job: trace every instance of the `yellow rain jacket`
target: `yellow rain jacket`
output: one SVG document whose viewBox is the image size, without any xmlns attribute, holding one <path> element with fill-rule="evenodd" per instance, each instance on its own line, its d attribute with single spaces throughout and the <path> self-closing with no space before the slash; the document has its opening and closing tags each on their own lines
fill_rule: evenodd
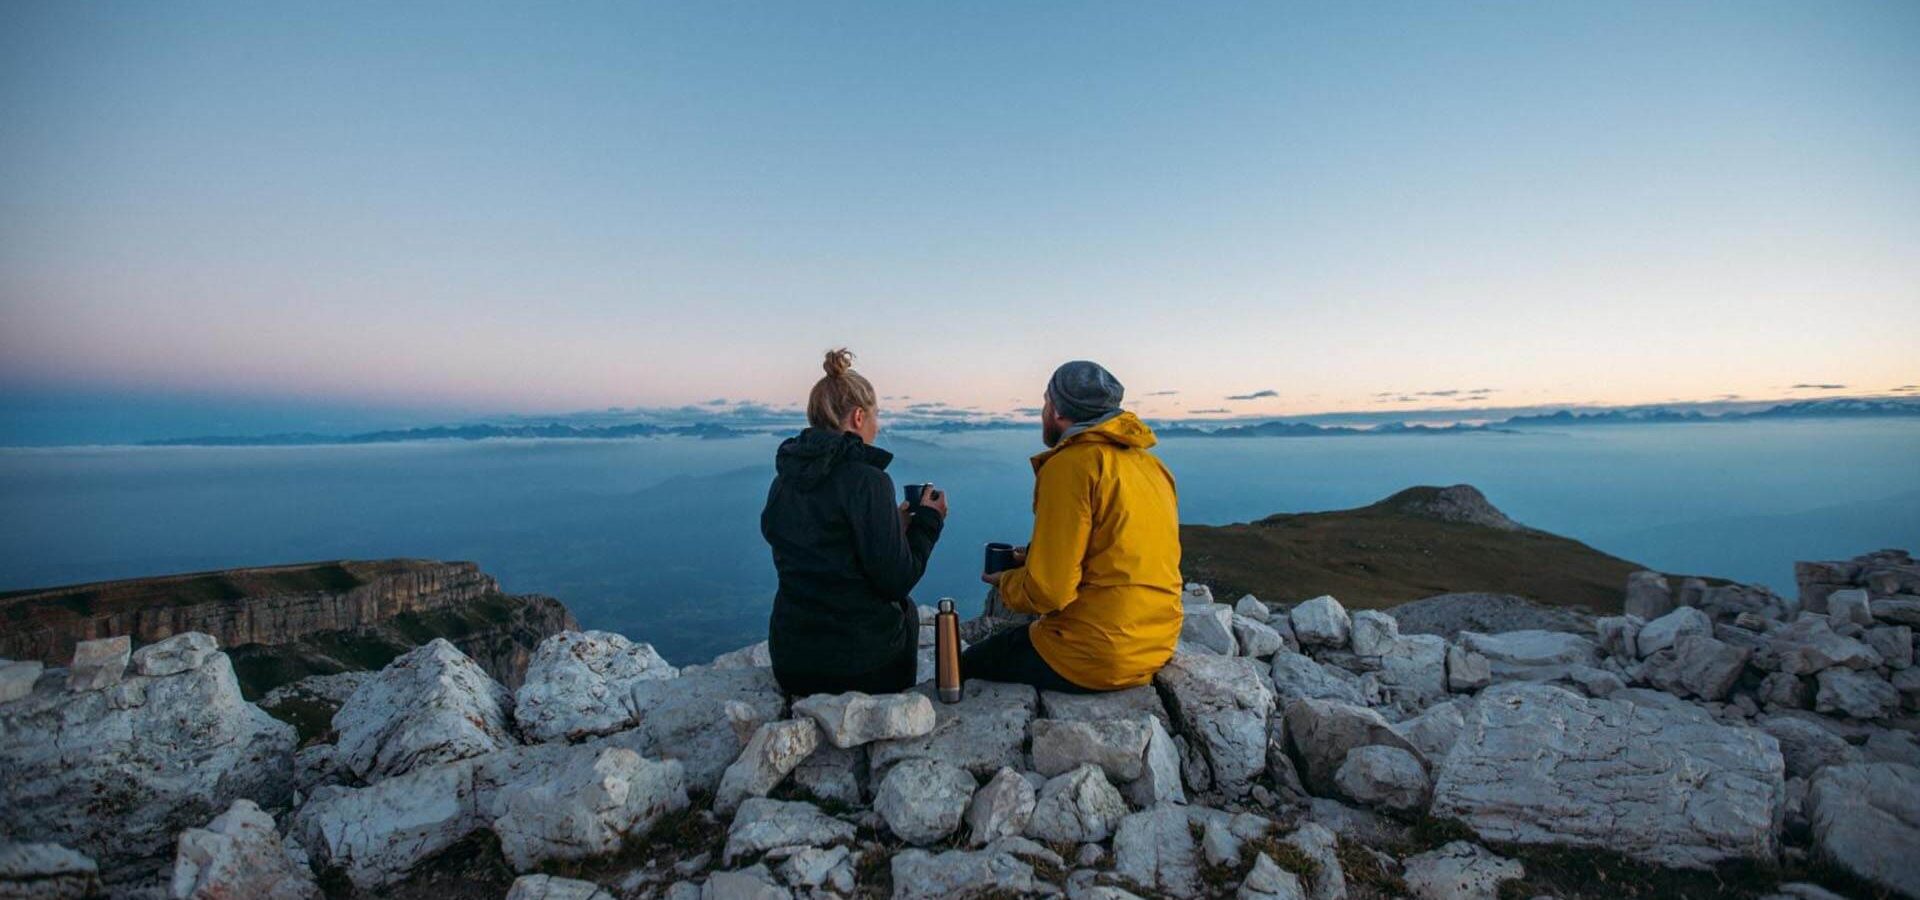
<svg viewBox="0 0 1920 900">
<path fill-rule="evenodd" d="M 1180 556 L 1176 491 L 1172 475 L 1157 457 L 1146 451 L 1157 442 L 1152 430 L 1129 411 L 1065 439 L 1032 459 L 1036 477 L 1034 504 L 1035 524 L 1024 567 L 1008 570 L 998 581 L 999 598 L 1008 609 L 1042 616 L 1029 626 L 1032 644 L 1043 659 L 1066 680 L 1090 689 L 1106 690 L 1145 685 L 1172 654 L 1182 627 Z"/>
</svg>

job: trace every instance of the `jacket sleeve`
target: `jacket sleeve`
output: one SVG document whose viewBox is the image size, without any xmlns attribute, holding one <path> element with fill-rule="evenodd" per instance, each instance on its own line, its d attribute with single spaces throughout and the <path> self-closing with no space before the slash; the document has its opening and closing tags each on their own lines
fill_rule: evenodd
<svg viewBox="0 0 1920 900">
<path fill-rule="evenodd" d="M 1067 465 L 1068 459 L 1057 457 L 1041 467 L 1037 477 L 1034 529 L 1024 566 L 1009 570 L 999 579 L 998 590 L 1001 601 L 1012 611 L 1043 615 L 1057 611 L 1076 600 L 1092 528 L 1092 499 L 1095 474 L 1081 465 Z"/>
<path fill-rule="evenodd" d="M 874 470 L 858 479 L 849 495 L 847 513 L 860 563 L 868 581 L 881 596 L 894 600 L 907 596 L 922 576 L 927 560 L 943 526 L 941 516 L 931 508 L 915 507 L 905 528 L 894 500 L 895 493 L 891 479 L 883 472 Z"/>
</svg>

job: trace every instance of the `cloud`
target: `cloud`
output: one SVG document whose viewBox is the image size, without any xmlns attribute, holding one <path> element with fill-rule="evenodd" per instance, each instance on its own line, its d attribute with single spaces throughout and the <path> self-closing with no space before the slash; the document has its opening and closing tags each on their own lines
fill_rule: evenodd
<svg viewBox="0 0 1920 900">
<path fill-rule="evenodd" d="M 1416 392 L 1414 396 L 1439 397 L 1454 397 L 1462 392 L 1457 389 L 1446 389 L 1442 390 Z"/>
<path fill-rule="evenodd" d="M 1144 395 L 1148 397 L 1169 396 L 1176 395 L 1180 393 L 1178 390 L 1162 390 L 1160 391 L 1150 392 Z"/>
<path fill-rule="evenodd" d="M 1798 390 L 1840 390 L 1845 389 L 1848 385 L 1839 384 L 1801 383 L 1793 385 L 1791 389 Z"/>
<path fill-rule="evenodd" d="M 1229 413 L 1232 411 L 1227 408 L 1212 408 L 1208 409 L 1193 409 L 1188 412 L 1195 414 L 1216 414 Z"/>
<path fill-rule="evenodd" d="M 1021 407 L 1013 410 L 1013 413 L 1020 415 L 1033 416 L 1041 414 L 1043 408 L 1035 407 Z"/>
<path fill-rule="evenodd" d="M 704 403 L 703 405 L 713 407 L 724 406 L 728 404 L 728 400 L 724 398 L 715 398 Z M 743 400 L 739 402 L 745 404 L 747 401 Z"/>
<path fill-rule="evenodd" d="M 1230 395 L 1225 397 L 1226 400 L 1240 401 L 1278 397 L 1278 392 L 1272 389 L 1262 389 L 1248 394 Z"/>
<path fill-rule="evenodd" d="M 1902 392 L 1920 392 L 1920 385 L 1912 384 L 1891 387 L 1891 392 L 1901 393 Z"/>
<path fill-rule="evenodd" d="M 1722 401 L 1729 401 L 1741 399 L 1742 395 L 1736 394 L 1724 394 L 1719 396 L 1715 399 Z"/>
</svg>

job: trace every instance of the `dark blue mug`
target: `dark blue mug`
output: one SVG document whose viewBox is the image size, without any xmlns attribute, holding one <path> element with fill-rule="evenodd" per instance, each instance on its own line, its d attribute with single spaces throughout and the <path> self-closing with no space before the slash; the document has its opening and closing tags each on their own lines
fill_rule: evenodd
<svg viewBox="0 0 1920 900">
<path fill-rule="evenodd" d="M 932 488 L 932 483 L 912 483 L 904 486 L 905 499 L 910 507 L 921 505 L 923 498 L 928 490 Z"/>
<path fill-rule="evenodd" d="M 1006 543 L 990 542 L 985 545 L 985 553 L 984 570 L 986 574 L 993 574 L 1017 567 L 1018 563 L 1015 556 L 1013 545 Z"/>
</svg>

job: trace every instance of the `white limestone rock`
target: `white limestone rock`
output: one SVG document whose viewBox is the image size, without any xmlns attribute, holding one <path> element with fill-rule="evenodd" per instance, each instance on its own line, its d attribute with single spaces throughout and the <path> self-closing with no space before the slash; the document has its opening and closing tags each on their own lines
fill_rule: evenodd
<svg viewBox="0 0 1920 900">
<path fill-rule="evenodd" d="M 1450 692 L 1467 693 L 1481 690 L 1492 683 L 1491 661 L 1484 655 L 1467 649 L 1457 644 L 1448 644 L 1446 662 L 1447 683 Z"/>
<path fill-rule="evenodd" d="M 1497 681 L 1520 679 L 1550 679 L 1560 677 L 1572 666 L 1596 666 L 1599 661 L 1598 647 L 1591 640 L 1564 632 L 1540 630 L 1521 630 L 1492 634 L 1465 631 L 1458 634 L 1458 642 L 1464 649 L 1480 654 L 1488 659 L 1493 679 Z"/>
<path fill-rule="evenodd" d="M 869 764 L 865 747 L 843 749 L 824 742 L 801 761 L 791 774 L 792 782 L 816 798 L 834 801 L 851 806 L 861 805 L 867 792 Z"/>
<path fill-rule="evenodd" d="M 1334 775 L 1334 784 L 1344 796 L 1362 805 L 1404 812 L 1418 810 L 1425 805 L 1430 789 L 1429 779 L 1421 762 L 1413 753 L 1396 747 L 1371 745 L 1351 749 Z"/>
<path fill-rule="evenodd" d="M 1049 779 L 1038 794 L 1036 805 L 1026 828 L 1026 834 L 1047 841 L 1098 842 L 1106 840 L 1119 820 L 1128 814 L 1127 803 L 1108 781 L 1098 766 L 1087 764 Z"/>
<path fill-rule="evenodd" d="M 1222 604 L 1190 605 L 1185 607 L 1180 640 L 1191 646 L 1219 655 L 1232 656 L 1239 652 L 1232 625 L 1232 608 Z"/>
<path fill-rule="evenodd" d="M 1235 896 L 1237 900 L 1305 900 L 1306 892 L 1298 876 L 1281 868 L 1265 853 L 1259 853 Z"/>
<path fill-rule="evenodd" d="M 894 889 L 893 900 L 959 900 L 1002 890 L 1020 897 L 1058 893 L 1036 877 L 1031 865 L 1012 852 L 991 846 L 981 850 L 951 850 L 936 854 L 920 849 L 910 849 L 894 854 L 890 864 Z"/>
<path fill-rule="evenodd" d="M 1348 642 L 1352 622 L 1346 610 L 1334 597 L 1323 595 L 1295 605 L 1288 613 L 1289 623 L 1296 638 L 1302 646 L 1344 647 Z"/>
<path fill-rule="evenodd" d="M 1154 676 L 1181 730 L 1203 755 L 1211 785 L 1229 797 L 1244 797 L 1266 765 L 1267 718 L 1274 706 L 1274 696 L 1265 670 L 1249 658 L 1177 654 Z"/>
<path fill-rule="evenodd" d="M 735 669 L 708 669 L 669 679 L 649 679 L 636 682 L 632 689 L 632 708 L 636 711 L 637 725 L 605 738 L 651 759 L 672 759 L 681 761 L 689 790 L 716 790 L 725 768 L 735 760 L 761 724 L 784 718 L 786 700 L 770 669 L 754 667 Z"/>
<path fill-rule="evenodd" d="M 1642 657 L 1638 650 L 1638 635 L 1645 622 L 1639 615 L 1598 617 L 1595 621 L 1597 642 L 1605 654 L 1629 663 Z"/>
<path fill-rule="evenodd" d="M 1235 613 L 1232 619 L 1232 631 L 1240 655 L 1264 659 L 1285 648 L 1287 643 L 1281 633 L 1262 621 Z"/>
<path fill-rule="evenodd" d="M 1271 676 L 1277 701 L 1281 706 L 1301 698 L 1329 699 L 1360 706 L 1368 705 L 1366 694 L 1359 676 L 1345 670 L 1323 664 L 1305 655 L 1284 649 L 1272 655 Z"/>
<path fill-rule="evenodd" d="M 39 678 L 27 695 L 0 706 L 0 759 L 6 763 L 6 777 L 0 777 L 0 841 L 49 842 L 79 848 L 111 868 L 134 859 L 164 856 L 181 830 L 204 824 L 243 796 L 270 807 L 283 805 L 291 794 L 294 730 L 243 699 L 228 656 L 217 651 L 202 658 L 199 667 L 160 677 L 129 674 L 103 689 L 72 693 L 55 677 Z"/>
<path fill-rule="evenodd" d="M 334 715 L 333 725 L 338 734 L 336 759 L 341 769 L 368 783 L 424 767 L 494 752 L 516 744 L 506 710 L 511 706 L 507 692 L 482 669 L 445 639 L 438 638 L 395 659 L 375 677 L 362 684 Z"/>
<path fill-rule="evenodd" d="M 729 862 L 780 847 L 821 847 L 851 841 L 856 831 L 852 824 L 824 814 L 812 804 L 800 801 L 784 801 L 767 798 L 750 798 L 742 803 L 730 826 L 722 858 Z"/>
<path fill-rule="evenodd" d="M 792 900 L 792 892 L 774 882 L 773 878 L 764 865 L 757 865 L 743 870 L 719 871 L 711 872 L 702 886 L 700 896 L 702 900 Z"/>
<path fill-rule="evenodd" d="M 1387 703 L 1404 712 L 1410 713 L 1424 708 L 1447 697 L 1450 689 L 1446 664 L 1449 645 L 1443 638 L 1432 635 L 1395 636 L 1379 648 L 1384 651 L 1376 657 L 1379 670 L 1374 674 Z"/>
<path fill-rule="evenodd" d="M 1163 802 L 1185 803 L 1186 798 L 1177 743 L 1159 719 L 1144 719 L 1149 730 L 1147 747 L 1143 757 L 1142 775 L 1137 778 L 1119 785 L 1122 793 L 1134 807 L 1143 808 Z"/>
<path fill-rule="evenodd" d="M 1037 803 L 1037 793 L 1032 783 L 1011 767 L 1004 767 L 973 794 L 964 818 L 969 830 L 969 841 L 974 846 L 981 846 L 1001 838 L 1023 834 Z"/>
<path fill-rule="evenodd" d="M 127 635 L 78 642 L 68 671 L 66 683 L 68 690 L 78 692 L 100 690 L 119 683 L 129 665 L 132 643 Z"/>
<path fill-rule="evenodd" d="M 923 758 L 940 760 L 965 768 L 977 778 L 989 777 L 1003 766 L 1023 767 L 1028 727 L 1038 699 L 1033 687 L 967 679 L 964 698 L 958 704 L 935 703 L 936 722 L 933 731 L 918 737 L 881 740 L 868 744 L 872 776 L 883 779 L 886 770 L 902 759 Z M 915 694 L 930 695 L 934 687 L 922 684 L 912 689 Z"/>
<path fill-rule="evenodd" d="M 1865 763 L 1822 768 L 1809 781 L 1806 805 L 1815 852 L 1861 878 L 1909 896 L 1920 896 L 1920 827 L 1920 768 L 1892 763 Z"/>
<path fill-rule="evenodd" d="M 738 758 L 724 771 L 714 799 L 715 812 L 731 814 L 744 799 L 750 796 L 764 797 L 820 745 L 820 730 L 812 719 L 791 719 L 766 723 L 758 728 Z"/>
<path fill-rule="evenodd" d="M 1308 896 L 1313 900 L 1343 900 L 1347 895 L 1347 882 L 1338 855 L 1338 838 L 1332 831 L 1317 823 L 1309 821 L 1302 824 L 1284 841 L 1298 849 L 1316 864 L 1315 872 L 1308 880 Z"/>
<path fill-rule="evenodd" d="M 308 852 L 316 869 L 339 869 L 361 891 L 373 891 L 405 878 L 416 864 L 448 848 L 486 823 L 477 807 L 475 763 L 470 759 L 418 769 L 382 780 L 365 788 L 321 787 L 295 813 L 288 830 Z"/>
<path fill-rule="evenodd" d="M 1273 615 L 1270 607 L 1250 593 L 1244 595 L 1236 601 L 1233 608 L 1236 614 L 1261 623 L 1270 623 Z"/>
<path fill-rule="evenodd" d="M 876 789 L 873 807 L 894 834 L 909 843 L 924 845 L 943 839 L 956 830 L 964 816 L 977 786 L 973 776 L 963 769 L 939 760 L 915 758 L 902 761 L 890 769 Z"/>
<path fill-rule="evenodd" d="M 1087 721 L 1134 718 L 1141 716 L 1150 716 L 1171 728 L 1171 719 L 1157 690 L 1151 684 L 1117 691 L 1084 693 L 1070 693 L 1042 690 L 1039 695 L 1039 709 L 1041 717 L 1058 720 Z"/>
<path fill-rule="evenodd" d="M 593 882 L 565 878 L 544 874 L 534 874 L 519 876 L 511 885 L 505 900 L 615 900 L 612 895 Z"/>
<path fill-rule="evenodd" d="M 1149 717 L 1113 719 L 1088 721 L 1034 720 L 1031 726 L 1031 756 L 1034 771 L 1051 778 L 1087 763 L 1099 766 L 1107 777 L 1116 783 L 1131 781 L 1143 776 L 1145 768 L 1145 753 L 1150 736 Z"/>
<path fill-rule="evenodd" d="M 769 642 L 764 640 L 754 644 L 721 654 L 709 662 L 708 667 L 715 669 L 748 668 L 766 668 L 772 665 Z"/>
<path fill-rule="evenodd" d="M 1290 751 L 1306 787 L 1316 795 L 1330 795 L 1339 792 L 1336 774 L 1352 750 L 1361 747 L 1379 745 L 1417 753 L 1416 748 L 1393 729 L 1379 713 L 1370 709 L 1328 700 L 1302 699 L 1289 703 L 1284 714 L 1285 729 Z"/>
<path fill-rule="evenodd" d="M 1482 694 L 1467 718 L 1465 731 L 1437 773 L 1432 815 L 1459 819 L 1489 841 L 1600 847 L 1661 865 L 1695 867 L 1733 858 L 1772 859 L 1777 851 L 1777 823 L 1784 800 L 1784 764 L 1775 741 L 1751 729 L 1719 726 L 1697 711 L 1671 710 L 1619 700 L 1588 699 L 1554 686 L 1523 683 L 1497 685 Z"/>
<path fill-rule="evenodd" d="M 1886 680 L 1873 673 L 1842 668 L 1829 668 L 1820 671 L 1816 678 L 1818 685 L 1814 707 L 1816 711 L 1825 714 L 1838 714 L 1858 719 L 1879 719 L 1894 715 L 1900 708 L 1900 693 Z"/>
<path fill-rule="evenodd" d="M 1707 701 L 1724 701 L 1745 668 L 1751 652 L 1705 634 L 1689 633 L 1680 636 L 1673 646 L 1659 651 L 1648 657 L 1643 668 L 1643 677 L 1656 687 L 1679 696 L 1691 696 Z"/>
<path fill-rule="evenodd" d="M 22 661 L 0 660 L 0 703 L 7 703 L 24 698 L 30 695 L 44 670 L 44 664 L 36 660 Z"/>
<path fill-rule="evenodd" d="M 1913 667 L 1914 661 L 1913 628 L 1905 625 L 1879 625 L 1867 629 L 1861 639 L 1880 655 L 1884 665 L 1893 670 L 1901 670 Z"/>
<path fill-rule="evenodd" d="M 1184 607 L 1205 606 L 1213 605 L 1215 601 L 1211 590 L 1209 586 L 1197 583 L 1188 583 L 1183 587 L 1182 602 Z"/>
<path fill-rule="evenodd" d="M 1189 815 L 1185 807 L 1173 804 L 1162 804 L 1123 817 L 1115 830 L 1113 841 L 1114 873 L 1151 892 L 1177 898 L 1190 898 L 1203 895 L 1199 874 L 1200 852 L 1191 832 Z"/>
<path fill-rule="evenodd" d="M 258 898 L 262 900 L 316 900 L 321 894 L 310 869 L 295 867 L 290 861 L 272 818 L 251 801 L 243 798 L 235 800 L 229 809 L 203 828 L 191 828 L 179 834 L 169 890 L 173 900 L 226 900 L 230 898 Z"/>
<path fill-rule="evenodd" d="M 1833 624 L 1848 623 L 1869 626 L 1874 624 L 1874 618 L 1871 610 L 1869 594 L 1866 590 L 1857 588 L 1837 591 L 1827 597 L 1827 615 Z"/>
<path fill-rule="evenodd" d="M 1396 643 L 1400 637 L 1397 621 L 1389 614 L 1376 610 L 1363 610 L 1350 614 L 1350 645 L 1353 653 L 1362 656 L 1380 656 L 1393 652 Z"/>
<path fill-rule="evenodd" d="M 1824 727 L 1796 716 L 1772 716 L 1757 723 L 1758 728 L 1777 740 L 1782 755 L 1787 776 L 1806 779 L 1820 769 L 1830 765 L 1845 765 L 1861 761 L 1861 752 L 1843 738 Z"/>
<path fill-rule="evenodd" d="M 859 691 L 839 694 L 816 694 L 793 703 L 794 716 L 807 716 L 818 724 L 826 740 L 838 748 L 851 748 L 876 741 L 924 737 L 931 733 L 937 723 L 933 703 L 924 693 L 903 693 L 869 695 Z"/>
<path fill-rule="evenodd" d="M 1452 749 L 1465 725 L 1464 711 L 1471 708 L 1471 701 L 1463 699 L 1449 701 L 1432 706 L 1419 715 L 1394 723 L 1390 727 L 1416 749 L 1422 758 L 1436 765 Z"/>
<path fill-rule="evenodd" d="M 218 651 L 218 641 L 212 636 L 197 632 L 185 632 L 143 647 L 131 654 L 131 667 L 136 674 L 151 677 L 164 677 L 197 669 L 214 653 Z"/>
<path fill-rule="evenodd" d="M 0 842 L 0 897 L 22 900 L 76 900 L 101 896 L 101 884 L 98 865 L 94 859 L 68 847 L 52 843 L 20 843 Z"/>
<path fill-rule="evenodd" d="M 1771 656 L 1778 671 L 1793 675 L 1811 675 L 1833 667 L 1864 669 L 1876 667 L 1883 662 L 1878 653 L 1865 643 L 1835 633 L 1827 617 L 1806 613 L 1800 618 L 1768 635 Z"/>
<path fill-rule="evenodd" d="M 524 681 L 515 695 L 514 714 L 524 735 L 532 741 L 573 740 L 615 732 L 632 726 L 638 717 L 632 703 L 632 687 L 638 681 L 676 678 L 679 672 L 646 643 L 637 644 L 616 633 L 600 631 L 564 631 L 545 638 L 532 655 Z"/>
<path fill-rule="evenodd" d="M 1675 603 L 1670 586 L 1666 578 L 1658 572 L 1648 571 L 1639 571 L 1629 574 L 1623 610 L 1629 615 L 1647 621 L 1666 615 L 1674 609 Z"/>
<path fill-rule="evenodd" d="M 1435 850 L 1409 857 L 1403 861 L 1403 880 L 1412 896 L 1418 900 L 1499 900 L 1501 883 L 1525 878 L 1525 868 L 1522 863 L 1495 855 L 1479 845 L 1464 841 L 1453 841 Z"/>
<path fill-rule="evenodd" d="M 1682 606 L 1664 615 L 1648 620 L 1640 629 L 1635 637 L 1636 650 L 1642 658 L 1650 657 L 1661 650 L 1671 647 L 1684 635 L 1690 634 L 1711 636 L 1713 632 L 1712 620 L 1705 612 L 1690 606 Z"/>
</svg>

